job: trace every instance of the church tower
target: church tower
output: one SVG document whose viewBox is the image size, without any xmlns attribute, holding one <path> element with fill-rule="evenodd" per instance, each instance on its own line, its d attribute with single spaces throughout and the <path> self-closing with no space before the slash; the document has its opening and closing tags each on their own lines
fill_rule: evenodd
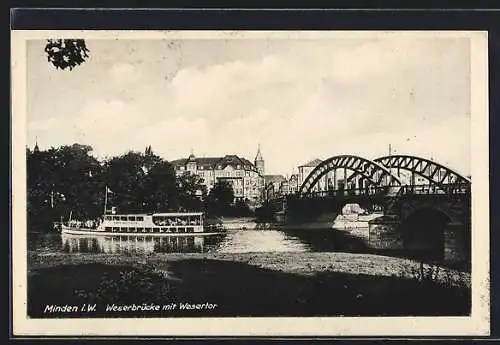
<svg viewBox="0 0 500 345">
<path fill-rule="evenodd" d="M 262 176 L 264 173 L 264 160 L 262 156 L 260 148 L 260 143 L 258 146 L 258 150 L 256 155 L 254 163 L 256 168 L 257 168 L 257 170 Z"/>
</svg>

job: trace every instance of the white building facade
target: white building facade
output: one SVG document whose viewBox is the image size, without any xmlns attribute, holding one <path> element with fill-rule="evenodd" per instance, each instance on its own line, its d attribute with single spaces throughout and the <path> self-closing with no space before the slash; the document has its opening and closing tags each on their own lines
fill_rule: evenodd
<svg viewBox="0 0 500 345">
<path fill-rule="evenodd" d="M 247 200 L 252 203 L 257 203 L 261 202 L 264 183 L 264 179 L 254 165 L 246 159 L 235 155 L 227 155 L 223 157 L 205 157 L 197 158 L 192 154 L 186 159 L 179 159 L 171 162 L 174 167 L 177 177 L 187 173 L 194 174 L 199 176 L 209 192 L 218 181 L 227 181 L 232 187 L 236 200 Z"/>
</svg>

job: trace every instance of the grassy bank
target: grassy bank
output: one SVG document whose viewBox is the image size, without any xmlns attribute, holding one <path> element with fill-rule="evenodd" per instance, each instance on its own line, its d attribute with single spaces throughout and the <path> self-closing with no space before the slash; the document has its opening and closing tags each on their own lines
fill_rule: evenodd
<svg viewBox="0 0 500 345">
<path fill-rule="evenodd" d="M 322 253 L 168 254 L 156 254 L 148 256 L 121 256 L 102 254 L 29 254 L 28 294 L 28 309 L 31 317 L 79 316 L 79 313 L 42 313 L 47 305 L 67 305 L 96 304 L 98 310 L 91 317 L 162 316 L 328 316 L 347 315 L 351 316 L 404 315 L 467 315 L 470 308 L 469 276 L 456 272 L 442 271 L 402 259 L 371 255 L 338 253 Z M 169 310 L 140 312 L 106 312 L 106 306 L 112 303 L 129 305 L 143 303 L 176 306 Z M 200 304 L 209 303 L 216 307 L 211 309 L 179 310 L 180 303 Z"/>
</svg>

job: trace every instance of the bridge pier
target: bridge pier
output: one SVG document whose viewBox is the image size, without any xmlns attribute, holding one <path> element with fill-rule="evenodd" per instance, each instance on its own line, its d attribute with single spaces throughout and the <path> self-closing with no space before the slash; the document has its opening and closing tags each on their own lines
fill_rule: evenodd
<svg viewBox="0 0 500 345">
<path fill-rule="evenodd" d="M 410 255 L 413 250 L 418 249 L 423 243 L 405 243 L 404 233 L 409 230 L 403 222 L 402 223 L 398 216 L 386 215 L 375 219 L 369 223 L 369 247 L 376 249 L 384 249 L 407 250 Z M 448 222 L 443 230 L 441 239 L 442 249 L 441 254 L 435 252 L 436 258 L 441 256 L 441 260 L 451 263 L 456 262 L 456 263 L 467 262 L 470 258 L 470 241 L 467 237 L 467 230 L 463 223 L 459 222 Z M 418 247 L 414 248 L 415 244 Z"/>
<path fill-rule="evenodd" d="M 470 253 L 470 249 L 467 244 L 470 243 L 466 238 L 466 233 L 464 224 L 457 222 L 451 222 L 446 225 L 444 232 L 444 260 L 452 262 L 463 262 L 468 260 Z"/>
<path fill-rule="evenodd" d="M 402 249 L 404 245 L 402 233 L 399 230 L 401 222 L 398 216 L 390 215 L 384 215 L 369 222 L 369 238 L 368 238 L 370 247 L 377 249 Z"/>
</svg>

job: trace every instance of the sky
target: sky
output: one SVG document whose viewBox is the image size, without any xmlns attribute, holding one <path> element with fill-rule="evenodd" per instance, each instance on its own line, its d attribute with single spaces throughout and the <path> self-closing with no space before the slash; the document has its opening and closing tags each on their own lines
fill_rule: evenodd
<svg viewBox="0 0 500 345">
<path fill-rule="evenodd" d="M 465 175 L 470 174 L 470 42 L 468 38 L 417 38 L 403 35 L 397 37 L 305 39 L 187 39 L 165 40 L 114 39 L 86 40 L 91 58 L 71 71 L 57 70 L 48 62 L 44 52 L 45 40 L 29 40 L 27 48 L 27 114 L 28 146 L 32 147 L 36 141 L 41 149 L 76 143 L 92 145 L 96 157 L 103 158 L 122 154 L 130 150 L 142 151 L 151 144 L 153 151 L 167 160 L 185 158 L 192 152 L 200 158 L 235 154 L 253 161 L 259 144 L 265 163 L 266 174 L 296 174 L 298 166 L 316 158 L 324 159 L 341 154 L 352 154 L 371 159 L 386 155 L 391 144 L 392 153 L 407 154 L 430 158 Z"/>
</svg>

